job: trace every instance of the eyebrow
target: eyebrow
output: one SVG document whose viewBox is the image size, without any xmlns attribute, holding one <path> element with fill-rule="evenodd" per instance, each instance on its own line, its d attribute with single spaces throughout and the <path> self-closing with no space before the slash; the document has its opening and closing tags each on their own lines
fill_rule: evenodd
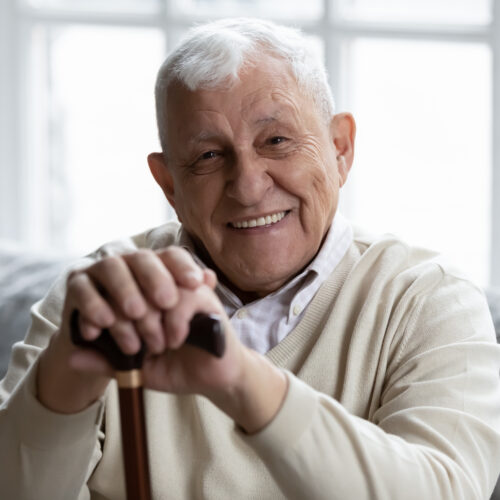
<svg viewBox="0 0 500 500">
<path fill-rule="evenodd" d="M 291 110 L 288 106 L 286 107 L 280 107 L 280 109 L 274 110 L 271 115 L 261 117 L 256 119 L 253 123 L 254 126 L 265 126 L 274 123 L 278 122 L 287 125 L 293 125 L 296 121 L 296 117 L 292 108 Z"/>
<path fill-rule="evenodd" d="M 195 145 L 212 140 L 220 139 L 220 134 L 216 132 L 207 130 L 203 130 L 195 135 L 189 138 L 188 143 L 191 145 Z M 282 117 L 283 113 L 280 111 L 278 111 L 272 115 L 261 117 L 257 119 L 253 122 L 253 125 L 262 127 L 279 121 Z"/>
<path fill-rule="evenodd" d="M 277 113 L 276 115 L 260 118 L 254 121 L 254 125 L 266 125 L 277 121 L 279 117 Z"/>
<path fill-rule="evenodd" d="M 188 144 L 196 144 L 220 137 L 219 136 L 218 134 L 211 131 L 208 131 L 204 130 L 189 138 L 188 142 L 190 143 Z"/>
</svg>

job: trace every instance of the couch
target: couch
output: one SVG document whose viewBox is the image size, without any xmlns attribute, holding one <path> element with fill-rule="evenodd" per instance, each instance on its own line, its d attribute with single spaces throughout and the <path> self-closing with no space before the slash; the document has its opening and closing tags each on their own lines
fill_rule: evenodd
<svg viewBox="0 0 500 500">
<path fill-rule="evenodd" d="M 11 347 L 13 343 L 22 339 L 30 323 L 30 306 L 44 296 L 50 285 L 55 279 L 73 259 L 67 256 L 49 255 L 36 255 L 25 250 L 21 250 L 14 245 L 0 242 L 0 380 L 4 376 L 7 369 Z M 498 341 L 500 341 L 500 289 L 496 290 L 491 289 L 486 291 L 487 298 L 495 327 Z M 492 496 L 490 500 L 500 500 L 500 480 Z"/>
</svg>

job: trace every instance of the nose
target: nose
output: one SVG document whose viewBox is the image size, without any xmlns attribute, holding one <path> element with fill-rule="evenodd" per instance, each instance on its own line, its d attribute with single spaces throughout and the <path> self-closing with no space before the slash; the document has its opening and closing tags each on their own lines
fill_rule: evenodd
<svg viewBox="0 0 500 500">
<path fill-rule="evenodd" d="M 229 174 L 226 183 L 226 196 L 236 201 L 243 206 L 251 206 L 256 205 L 265 198 L 266 193 L 273 187 L 273 180 L 268 171 L 265 159 L 259 157 L 254 151 L 234 153 L 232 164 L 229 169 Z"/>
</svg>

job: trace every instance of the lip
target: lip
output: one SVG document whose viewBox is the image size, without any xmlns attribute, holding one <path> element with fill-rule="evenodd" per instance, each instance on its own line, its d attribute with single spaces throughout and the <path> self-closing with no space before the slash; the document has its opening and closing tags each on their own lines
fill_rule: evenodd
<svg viewBox="0 0 500 500">
<path fill-rule="evenodd" d="M 262 215 L 249 216 L 233 220 L 229 223 L 226 224 L 226 228 L 232 231 L 242 235 L 249 234 L 253 234 L 263 232 L 267 232 L 276 228 L 280 227 L 287 221 L 291 211 L 290 209 L 286 210 L 280 210 L 286 213 L 281 220 L 275 223 L 267 224 L 262 226 L 258 226 L 249 228 L 237 228 L 232 226 L 232 223 L 242 222 L 247 221 L 253 219 L 257 219 L 260 217 L 264 217 L 268 215 L 281 212 L 279 211 L 262 213 Z"/>
</svg>

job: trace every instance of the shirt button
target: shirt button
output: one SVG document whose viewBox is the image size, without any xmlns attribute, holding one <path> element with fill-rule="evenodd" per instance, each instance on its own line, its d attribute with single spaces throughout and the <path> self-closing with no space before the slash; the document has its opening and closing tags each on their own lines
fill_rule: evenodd
<svg viewBox="0 0 500 500">
<path fill-rule="evenodd" d="M 237 315 L 238 319 L 242 319 L 246 318 L 248 314 L 246 309 L 240 309 L 237 313 Z"/>
<path fill-rule="evenodd" d="M 302 310 L 301 306 L 299 305 L 295 305 L 293 308 L 293 314 L 296 316 L 300 314 Z"/>
</svg>

